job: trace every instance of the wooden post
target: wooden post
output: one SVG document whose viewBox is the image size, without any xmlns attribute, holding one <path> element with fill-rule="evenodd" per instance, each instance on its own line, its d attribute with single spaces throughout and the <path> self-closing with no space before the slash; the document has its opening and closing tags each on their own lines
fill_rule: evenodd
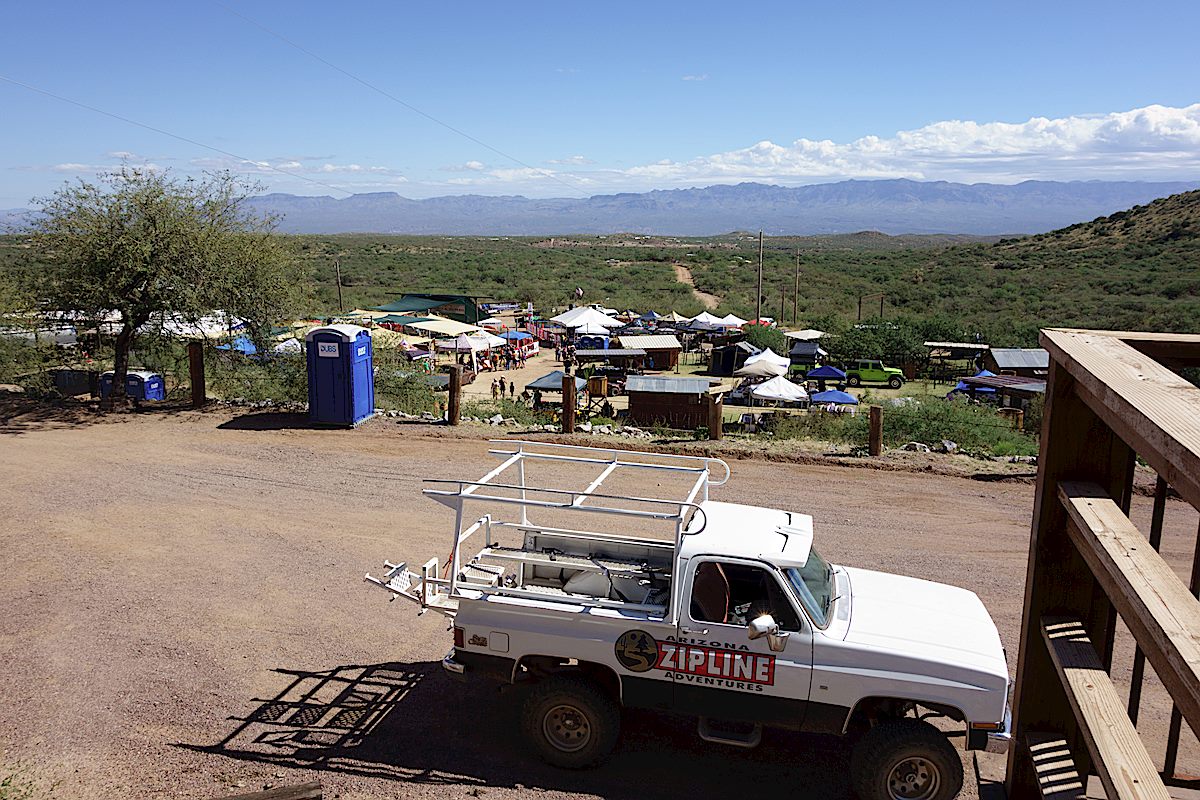
<svg viewBox="0 0 1200 800">
<path fill-rule="evenodd" d="M 563 400 L 562 405 L 562 433 L 567 434 L 575 433 L 575 411 L 576 389 L 574 376 L 564 373 L 562 387 Z"/>
<path fill-rule="evenodd" d="M 233 796 L 227 796 L 221 800 L 322 800 L 323 794 L 321 783 L 316 781 L 292 786 L 280 787 L 259 792 L 255 792 Z"/>
<path fill-rule="evenodd" d="M 207 403 L 203 354 L 203 346 L 201 342 L 193 341 L 188 344 L 189 374 L 191 389 L 191 403 L 193 408 L 201 408 Z"/>
<path fill-rule="evenodd" d="M 338 299 L 339 312 L 343 312 L 344 308 L 342 294 L 342 284 L 340 268 L 340 261 L 335 259 L 335 271 Z"/>
<path fill-rule="evenodd" d="M 878 456 L 882 453 L 883 423 L 883 410 L 881 406 L 873 405 L 869 409 L 869 456 Z"/>
<path fill-rule="evenodd" d="M 792 325 L 798 325 L 798 297 L 800 285 L 800 252 L 798 248 L 796 254 L 796 260 L 795 283 L 793 301 L 793 308 Z"/>
<path fill-rule="evenodd" d="M 719 394 L 710 394 L 707 396 L 708 414 L 708 420 L 709 440 L 716 441 L 720 441 L 723 437 L 723 397 Z"/>
<path fill-rule="evenodd" d="M 447 423 L 451 425 L 458 425 L 460 417 L 462 382 L 462 365 L 456 364 L 451 366 L 448 385 L 449 395 L 447 413 Z"/>
</svg>

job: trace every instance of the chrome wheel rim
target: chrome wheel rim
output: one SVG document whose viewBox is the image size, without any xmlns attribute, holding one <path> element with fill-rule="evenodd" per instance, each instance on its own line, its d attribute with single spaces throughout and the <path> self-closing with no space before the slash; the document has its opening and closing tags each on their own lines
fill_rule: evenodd
<svg viewBox="0 0 1200 800">
<path fill-rule="evenodd" d="M 940 784 L 940 771 L 931 760 L 919 756 L 902 759 L 893 766 L 888 775 L 888 786 L 890 797 L 894 800 L 929 800 L 937 795 Z"/>
<path fill-rule="evenodd" d="M 592 736 L 589 718 L 579 708 L 565 704 L 560 704 L 551 708 L 546 714 L 543 720 L 543 733 L 547 741 L 559 751 L 569 753 L 578 751 L 587 746 Z"/>
</svg>

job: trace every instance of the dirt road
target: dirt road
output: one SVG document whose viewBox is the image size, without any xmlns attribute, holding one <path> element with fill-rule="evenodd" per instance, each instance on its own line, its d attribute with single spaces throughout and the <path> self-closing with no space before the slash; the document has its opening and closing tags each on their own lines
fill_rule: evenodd
<svg viewBox="0 0 1200 800">
<path fill-rule="evenodd" d="M 846 754 L 838 741 L 770 731 L 756 751 L 744 752 L 701 743 L 687 719 L 629 713 L 619 750 L 604 768 L 578 773 L 559 772 L 531 760 L 513 729 L 512 696 L 450 683 L 437 664 L 450 644 L 443 617 L 421 616 L 361 581 L 386 558 L 419 562 L 446 551 L 451 513 L 420 496 L 421 479 L 477 476 L 492 464 L 481 441 L 437 437 L 438 429 L 377 419 L 357 431 L 315 431 L 296 426 L 300 418 L 185 413 L 0 435 L 0 545 L 4 568 L 0 581 L 0 652 L 5 674 L 0 686 L 0 770 L 19 764 L 40 783 L 58 782 L 54 797 L 208 797 L 319 778 L 329 797 L 514 797 L 535 791 L 547 797 L 721 796 L 753 785 L 799 797 L 849 797 Z M 794 508 L 815 515 L 818 546 L 831 560 L 952 582 L 978 591 L 996 618 L 1011 661 L 1015 662 L 1032 488 L 918 474 L 739 460 L 731 482 L 713 497 Z M 1165 540 L 1167 554 L 1182 571 L 1196 514 L 1172 501 Z M 1148 688 L 1142 726 L 1161 733 L 1169 712 L 1158 689 Z M 984 774 L 998 775 L 1003 760 L 981 755 Z M 1133 517 L 1145 525 L 1149 501 L 1137 498 Z M 1195 770 L 1195 748 L 1188 744 L 1182 766 Z M 1116 663 L 1128 665 L 1131 648 L 1122 646 Z M 969 771 L 967 797 L 977 792 Z"/>
<path fill-rule="evenodd" d="M 688 268 L 682 264 L 674 263 L 674 268 L 677 281 L 685 284 L 690 287 L 693 294 L 702 304 L 704 308 L 711 311 L 717 308 L 720 304 L 721 298 L 715 295 L 704 292 L 695 287 L 693 276 Z"/>
</svg>

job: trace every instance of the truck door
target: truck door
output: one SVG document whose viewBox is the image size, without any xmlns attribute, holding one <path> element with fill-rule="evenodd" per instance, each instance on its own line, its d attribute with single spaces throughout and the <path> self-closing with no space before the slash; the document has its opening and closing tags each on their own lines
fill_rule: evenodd
<svg viewBox="0 0 1200 800">
<path fill-rule="evenodd" d="M 680 610 L 676 640 L 660 646 L 659 667 L 673 674 L 675 706 L 678 711 L 705 717 L 799 727 L 803 721 L 811 686 L 812 660 L 812 628 L 793 603 L 776 570 L 758 562 L 702 556 L 691 559 Z M 772 652 L 767 637 L 751 640 L 747 631 L 749 621 L 768 613 L 788 636 L 783 651 Z"/>
</svg>

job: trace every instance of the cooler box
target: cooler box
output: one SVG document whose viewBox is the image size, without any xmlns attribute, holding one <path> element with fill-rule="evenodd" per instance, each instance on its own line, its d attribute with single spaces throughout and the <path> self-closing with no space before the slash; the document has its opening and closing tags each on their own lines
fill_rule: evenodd
<svg viewBox="0 0 1200 800">
<path fill-rule="evenodd" d="M 313 329 L 306 336 L 308 388 L 310 422 L 320 425 L 354 426 L 374 415 L 373 354 L 371 337 L 367 329 L 356 325 L 338 324 Z"/>
</svg>

